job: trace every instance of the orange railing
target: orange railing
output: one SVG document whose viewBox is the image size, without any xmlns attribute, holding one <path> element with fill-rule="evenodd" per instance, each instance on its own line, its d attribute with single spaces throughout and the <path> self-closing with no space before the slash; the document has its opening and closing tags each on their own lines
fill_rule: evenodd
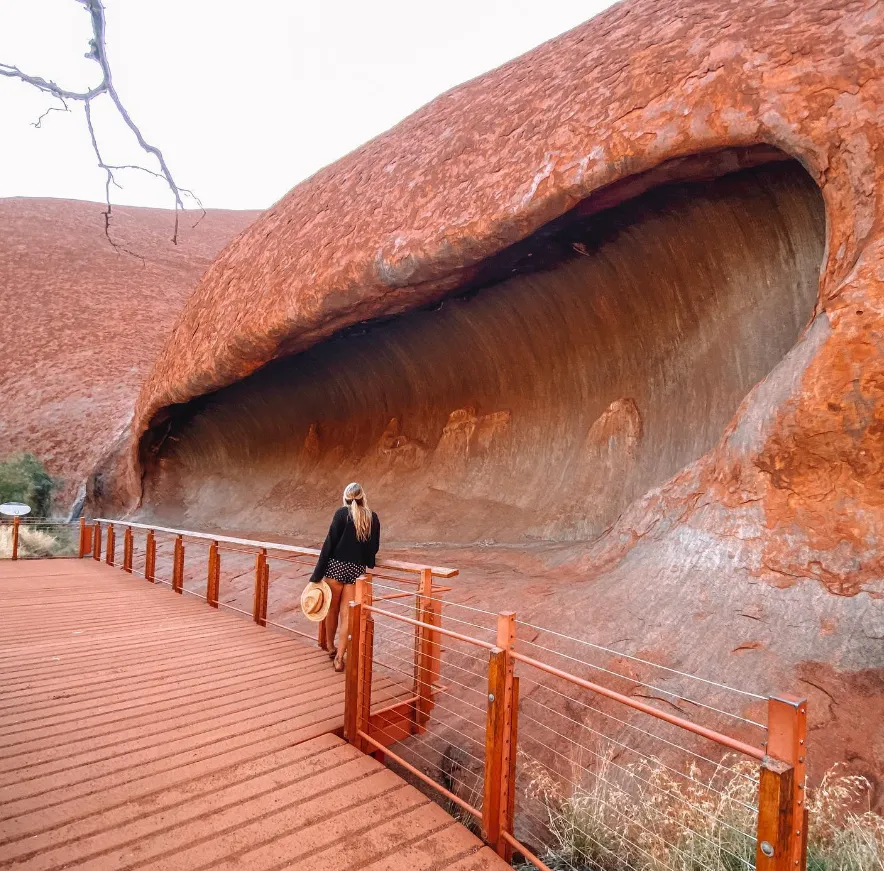
<svg viewBox="0 0 884 871">
<path fill-rule="evenodd" d="M 174 592 L 202 597 L 210 606 L 234 611 L 251 617 L 258 625 L 275 627 L 313 639 L 324 645 L 324 624 L 317 625 L 302 617 L 297 605 L 302 584 L 315 565 L 320 550 L 283 543 L 235 537 L 122 520 L 99 518 L 92 521 L 80 520 L 78 554 L 119 566 L 125 571 L 140 575 L 149 581 L 169 585 Z M 381 560 L 374 569 L 377 577 L 395 582 L 404 591 L 411 587 L 438 595 L 452 589 L 437 582 L 457 576 L 457 569 L 393 560 Z M 236 606 L 245 596 L 246 582 L 251 584 L 251 612 Z M 117 541 L 120 528 L 122 532 L 122 549 Z"/>
<path fill-rule="evenodd" d="M 579 847 L 580 864 L 549 854 L 556 867 L 693 867 L 714 871 L 726 867 L 804 871 L 807 822 L 803 803 L 807 701 L 788 697 L 764 699 L 767 725 L 619 673 L 566 652 L 565 639 L 578 645 L 587 643 L 553 632 L 562 641 L 554 648 L 536 641 L 550 630 L 517 622 L 514 612 L 495 614 L 419 592 L 380 607 L 376 578 L 361 578 L 348 618 L 349 651 L 344 735 L 358 748 L 391 761 L 434 790 L 452 812 L 460 812 L 508 862 L 517 853 L 543 871 L 550 867 L 540 856 L 550 841 L 576 835 L 596 843 Z M 622 774 L 618 795 L 638 786 L 642 803 L 661 799 L 670 806 L 659 814 L 665 825 L 652 830 L 594 790 L 591 799 L 601 804 L 623 848 L 614 852 L 601 836 L 581 829 L 581 785 L 574 770 L 611 785 L 606 764 Z M 731 719 L 738 727 L 730 731 L 714 728 L 611 687 L 615 677 L 680 699 L 717 719 Z M 652 756 L 608 731 L 596 729 L 579 712 L 588 711 L 668 746 L 669 758 Z M 400 676 L 400 696 L 380 706 L 373 701 L 373 681 L 379 672 Z M 667 676 L 695 680 L 719 693 L 736 692 L 758 708 L 761 697 L 664 667 Z M 617 755 L 607 757 L 580 740 L 581 729 L 617 745 Z M 718 828 L 730 837 L 727 842 L 695 822 L 716 812 L 722 815 Z M 623 711 L 668 729 L 665 735 L 625 719 Z M 726 818 L 728 801 L 741 806 L 744 824 Z M 738 794 L 719 784 L 723 772 L 746 788 Z M 518 786 L 518 763 L 530 768 L 533 784 Z M 604 683 L 574 673 L 588 669 L 613 676 Z M 540 650 L 571 663 L 566 669 L 540 658 Z M 687 774 L 673 766 L 679 753 L 691 756 Z M 716 776 L 704 783 L 697 760 L 716 769 Z M 764 741 L 748 741 L 738 731 L 762 730 Z M 645 767 L 622 761 L 629 751 L 645 759 Z M 519 683 L 527 680 L 536 688 L 520 701 Z M 718 760 L 712 751 L 692 749 L 687 740 L 718 749 Z M 705 865 L 702 857 L 718 851 L 722 861 Z M 580 764 L 579 755 L 596 757 L 595 767 Z M 538 688 L 559 704 L 538 701 Z M 516 646 L 537 648 L 538 655 L 527 655 Z M 412 647 L 402 628 L 416 633 Z M 669 781 L 661 783 L 655 771 L 668 773 Z M 469 613 L 455 618 L 452 612 L 465 607 Z M 632 850 L 634 865 L 622 854 Z M 452 771 L 453 750 L 460 760 Z M 530 847 L 520 832 L 531 834 Z"/>
<path fill-rule="evenodd" d="M 542 871 L 558 868 L 758 869 L 762 871 L 805 871 L 807 814 L 804 802 L 806 759 L 806 699 L 760 696 L 517 619 L 513 611 L 495 614 L 445 595 L 453 589 L 437 582 L 457 575 L 454 569 L 396 561 L 379 561 L 373 573 L 360 579 L 346 618 L 347 654 L 344 735 L 354 745 L 409 772 L 509 862 L 517 855 Z M 117 528 L 122 528 L 122 569 L 251 617 L 259 625 L 274 626 L 315 639 L 316 625 L 298 618 L 298 593 L 319 552 L 315 549 L 101 518 L 80 524 L 79 554 L 117 565 Z M 655 816 L 633 820 L 630 810 L 650 805 Z M 236 606 L 251 584 L 252 612 Z M 570 837 L 571 858 L 555 852 Z M 205 559 L 193 560 L 193 548 L 205 548 Z M 727 816 L 730 806 L 739 808 L 740 818 Z M 742 707 L 731 711 L 733 693 Z M 596 823 L 587 822 L 590 804 Z"/>
</svg>

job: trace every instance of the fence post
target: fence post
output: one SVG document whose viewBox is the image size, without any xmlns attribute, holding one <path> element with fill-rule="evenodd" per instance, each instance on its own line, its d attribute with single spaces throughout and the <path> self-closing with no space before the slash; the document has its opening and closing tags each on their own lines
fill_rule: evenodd
<svg viewBox="0 0 884 871">
<path fill-rule="evenodd" d="M 261 626 L 266 626 L 268 597 L 269 575 L 269 569 L 265 548 L 256 554 L 255 569 L 255 581 L 253 605 L 253 618 L 255 623 Z"/>
<path fill-rule="evenodd" d="M 100 522 L 95 522 L 93 529 L 93 545 L 92 556 L 95 561 L 100 561 L 101 557 L 101 526 Z"/>
<path fill-rule="evenodd" d="M 370 720 L 373 668 L 373 646 L 374 620 L 368 609 L 373 601 L 372 575 L 368 572 L 357 582 L 356 601 L 360 607 L 358 672 L 356 729 L 368 734 L 370 727 Z M 365 742 L 359 740 L 357 735 L 358 742 L 356 746 L 361 748 L 364 752 L 371 752 L 372 748 Z"/>
<path fill-rule="evenodd" d="M 108 525 L 106 540 L 106 556 L 105 560 L 107 565 L 112 566 L 114 565 L 115 553 L 115 529 L 113 524 Z"/>
<path fill-rule="evenodd" d="M 505 749 L 504 772 L 504 793 L 501 806 L 502 814 L 501 831 L 505 831 L 514 836 L 515 818 L 516 774 L 517 751 L 519 688 L 519 678 L 514 676 L 512 682 L 511 708 L 512 712 L 510 728 L 508 735 L 509 742 Z M 512 864 L 513 852 L 512 845 L 502 837 L 498 843 L 498 852 L 507 864 Z"/>
<path fill-rule="evenodd" d="M 757 828 L 756 871 L 790 871 L 792 867 L 792 833 L 795 829 L 793 798 L 795 769 L 786 763 L 767 756 L 761 763 L 759 787 L 759 807 Z"/>
<path fill-rule="evenodd" d="M 806 864 L 807 815 L 805 796 L 807 714 L 807 702 L 805 698 L 783 696 L 770 698 L 768 705 L 768 734 L 767 755 L 762 764 L 760 780 L 756 864 L 758 871 L 804 871 Z"/>
<path fill-rule="evenodd" d="M 413 734 L 421 734 L 426 731 L 426 724 L 429 720 L 433 705 L 434 664 L 432 647 L 434 633 L 425 626 L 416 626 L 415 631 L 414 685 L 415 702 L 413 706 Z M 432 569 L 422 569 L 416 601 L 415 618 L 422 623 L 431 623 L 434 616 L 432 612 Z"/>
<path fill-rule="evenodd" d="M 175 540 L 173 560 L 172 589 L 179 594 L 183 594 L 184 545 L 182 536 L 178 535 Z"/>
<path fill-rule="evenodd" d="M 155 583 L 156 555 L 156 543 L 154 531 L 152 529 L 148 531 L 146 538 L 145 563 L 145 579 L 150 582 Z"/>
<path fill-rule="evenodd" d="M 359 685 L 362 672 L 361 623 L 361 602 L 351 601 L 348 606 L 347 615 L 347 643 L 344 714 L 344 737 L 350 744 L 359 747 L 361 742 L 357 734 L 359 705 Z"/>
<path fill-rule="evenodd" d="M 82 515 L 79 520 L 79 535 L 78 554 L 78 558 L 82 559 L 87 551 L 88 548 L 86 540 L 86 528 L 85 519 Z"/>
<path fill-rule="evenodd" d="M 18 548 L 19 540 L 20 520 L 18 516 L 13 517 L 12 532 L 12 545 L 11 560 L 18 560 Z"/>
<path fill-rule="evenodd" d="M 515 636 L 515 614 L 511 612 L 501 612 L 498 617 L 497 638 L 496 647 L 489 653 L 488 700 L 486 727 L 484 797 L 483 804 L 483 823 L 486 841 L 502 856 L 506 851 L 506 843 L 500 834 L 503 827 L 511 831 L 512 823 L 505 819 L 509 806 L 511 755 L 510 749 L 513 714 L 513 661 L 510 655 Z"/>
<path fill-rule="evenodd" d="M 218 542 L 214 540 L 209 547 L 207 585 L 206 600 L 209 605 L 217 609 L 218 607 L 220 576 L 220 556 Z"/>
<path fill-rule="evenodd" d="M 133 553 L 133 535 L 131 527 L 125 527 L 124 540 L 123 570 L 130 574 L 132 573 Z"/>
</svg>

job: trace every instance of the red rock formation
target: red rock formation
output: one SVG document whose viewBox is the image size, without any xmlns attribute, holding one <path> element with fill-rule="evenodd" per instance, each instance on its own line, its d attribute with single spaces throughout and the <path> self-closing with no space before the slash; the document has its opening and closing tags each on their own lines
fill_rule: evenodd
<svg viewBox="0 0 884 871">
<path fill-rule="evenodd" d="M 49 471 L 63 480 L 63 488 L 56 496 L 57 509 L 64 511 L 111 444 L 129 427 L 136 393 L 193 287 L 219 249 L 256 217 L 256 212 L 210 212 L 195 230 L 186 225 L 180 246 L 172 246 L 169 211 L 121 207 L 114 210 L 114 232 L 120 242 L 142 256 L 144 260 L 114 251 L 103 235 L 102 205 L 84 202 L 17 198 L 0 200 L 0 347 L 3 353 L 0 378 L 0 456 L 29 449 L 46 461 Z"/>
<path fill-rule="evenodd" d="M 126 499 L 138 499 L 138 445 L 162 431 L 167 410 L 247 376 L 268 362 L 303 350 L 351 324 L 398 314 L 434 300 L 482 275 L 482 263 L 576 206 L 589 213 L 666 178 L 714 174 L 762 158 L 738 150 L 767 143 L 800 160 L 820 187 L 827 207 L 827 253 L 811 327 L 797 352 L 748 398 L 731 434 L 703 463 L 701 493 L 710 475 L 721 487 L 723 504 L 757 499 L 769 570 L 804 575 L 810 561 L 835 585 L 881 575 L 881 348 L 872 339 L 880 322 L 880 132 L 876 123 L 882 103 L 880 7 L 863 2 L 741 4 L 719 0 L 703 3 L 626 2 L 571 32 L 435 101 L 389 132 L 300 185 L 223 253 L 199 285 L 139 401 L 131 448 Z M 729 152 L 691 164 L 689 157 L 730 148 Z M 780 551 L 786 529 L 792 561 Z M 810 313 L 795 311 L 799 324 Z"/>
</svg>

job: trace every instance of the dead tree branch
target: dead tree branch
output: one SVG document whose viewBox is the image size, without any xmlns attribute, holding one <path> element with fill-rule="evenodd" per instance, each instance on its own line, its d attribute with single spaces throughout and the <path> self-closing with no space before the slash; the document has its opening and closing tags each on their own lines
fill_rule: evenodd
<svg viewBox="0 0 884 871">
<path fill-rule="evenodd" d="M 62 106 L 61 107 L 51 106 L 42 113 L 32 125 L 36 128 L 41 128 L 43 120 L 51 113 L 55 111 L 64 112 L 71 112 L 67 102 L 64 98 L 58 97 L 57 99 L 61 102 Z"/>
<path fill-rule="evenodd" d="M 177 184 L 159 147 L 148 142 L 125 107 L 115 87 L 106 48 L 106 23 L 104 6 L 100 0 L 74 0 L 86 9 L 90 16 L 93 35 L 85 56 L 97 64 L 101 72 L 100 84 L 83 91 L 72 91 L 42 77 L 27 74 L 16 66 L 0 62 L 0 75 L 22 81 L 59 100 L 64 108 L 53 106 L 40 115 L 33 126 L 40 127 L 44 119 L 53 111 L 69 111 L 68 102 L 81 102 L 84 106 L 87 128 L 98 165 L 105 173 L 105 205 L 104 220 L 106 237 L 113 246 L 130 254 L 134 253 L 115 242 L 111 235 L 111 186 L 121 187 L 114 175 L 114 170 L 134 170 L 144 172 L 164 181 L 174 197 L 174 227 L 172 241 L 176 245 L 179 237 L 179 212 L 184 210 L 183 197 L 189 197 L 200 209 L 204 217 L 205 211 L 201 202 L 192 191 Z M 111 165 L 106 163 L 101 154 L 92 117 L 92 101 L 103 95 L 107 95 L 117 112 L 134 136 L 143 152 L 153 157 L 159 166 L 158 171 L 136 164 Z"/>
</svg>

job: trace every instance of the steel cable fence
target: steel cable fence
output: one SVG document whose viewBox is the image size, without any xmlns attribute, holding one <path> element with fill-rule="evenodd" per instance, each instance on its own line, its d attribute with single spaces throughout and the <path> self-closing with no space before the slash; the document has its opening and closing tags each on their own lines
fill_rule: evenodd
<svg viewBox="0 0 884 871">
<path fill-rule="evenodd" d="M 475 614 L 441 598 L 435 589 L 416 590 L 385 580 L 372 580 L 372 677 L 386 676 L 397 685 L 397 698 L 371 706 L 369 733 L 394 753 L 401 772 L 409 778 L 409 766 L 422 774 L 424 779 L 411 776 L 411 780 L 432 797 L 439 798 L 446 810 L 475 832 L 479 832 L 484 806 L 488 648 L 493 646 L 496 628 L 478 624 Z M 459 634 L 471 632 L 470 641 L 434 631 L 434 627 L 444 625 Z M 426 780 L 434 782 L 436 789 L 430 787 Z"/>
<path fill-rule="evenodd" d="M 358 581 L 336 643 L 347 646 L 345 736 L 361 750 L 383 758 L 491 844 L 500 855 L 543 869 L 580 871 L 770 871 L 802 866 L 807 825 L 803 794 L 806 766 L 806 700 L 759 695 L 603 645 L 452 600 L 440 582 L 457 571 L 390 561 Z M 323 643 L 323 632 L 300 612 L 300 594 L 316 561 L 313 549 L 105 520 L 92 528 L 91 555 L 267 625 Z"/>
</svg>

